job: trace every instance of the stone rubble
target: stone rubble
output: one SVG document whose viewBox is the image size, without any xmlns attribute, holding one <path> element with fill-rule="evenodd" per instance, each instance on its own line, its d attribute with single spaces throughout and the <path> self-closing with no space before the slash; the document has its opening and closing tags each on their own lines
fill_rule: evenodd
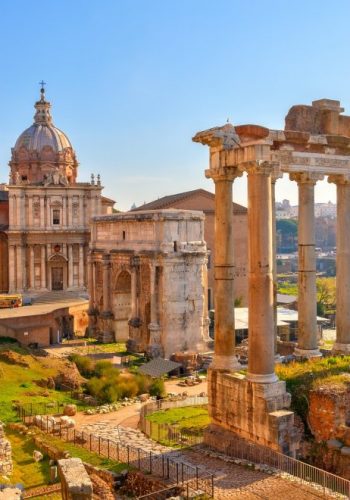
<svg viewBox="0 0 350 500">
<path fill-rule="evenodd" d="M 6 437 L 4 430 L 4 424 L 0 421 L 0 475 L 5 476 L 11 474 L 13 469 L 12 458 L 12 450 L 10 441 Z"/>
</svg>

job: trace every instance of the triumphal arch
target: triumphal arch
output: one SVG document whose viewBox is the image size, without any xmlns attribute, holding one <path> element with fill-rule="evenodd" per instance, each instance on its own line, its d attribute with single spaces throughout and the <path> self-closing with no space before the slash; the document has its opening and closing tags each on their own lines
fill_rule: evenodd
<svg viewBox="0 0 350 500">
<path fill-rule="evenodd" d="M 299 196 L 299 274 L 298 283 L 299 337 L 295 355 L 303 357 L 321 356 L 317 344 L 314 190 L 316 183 L 326 177 L 337 186 L 337 335 L 334 351 L 342 353 L 350 352 L 350 117 L 345 116 L 338 100 L 321 99 L 313 102 L 311 106 L 297 105 L 291 108 L 285 118 L 285 130 L 273 130 L 257 125 L 234 126 L 230 123 L 197 133 L 193 140 L 209 146 L 210 164 L 204 175 L 214 180 L 216 201 L 215 315 L 215 354 L 209 373 L 209 403 L 212 425 L 205 439 L 221 449 L 232 435 L 238 435 L 293 455 L 298 446 L 298 438 L 294 426 L 294 413 L 288 410 L 290 399 L 283 381 L 279 381 L 275 373 L 274 269 L 275 261 L 273 237 L 274 190 L 276 180 L 285 173 L 298 184 Z M 245 376 L 238 373 L 240 366 L 234 354 L 234 274 L 235 266 L 231 207 L 233 181 L 247 172 L 248 187 L 249 281 L 249 335 L 248 370 Z"/>
</svg>

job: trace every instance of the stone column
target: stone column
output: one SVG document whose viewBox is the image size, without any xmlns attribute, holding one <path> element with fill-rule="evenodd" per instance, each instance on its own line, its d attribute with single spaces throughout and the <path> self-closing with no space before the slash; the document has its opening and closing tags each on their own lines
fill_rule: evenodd
<svg viewBox="0 0 350 500">
<path fill-rule="evenodd" d="M 44 196 L 41 196 L 40 199 L 40 227 L 43 228 L 45 227 L 45 200 Z"/>
<path fill-rule="evenodd" d="M 20 228 L 22 228 L 24 224 L 25 209 L 24 208 L 24 199 L 25 201 L 24 195 L 21 191 L 17 196 L 17 226 Z"/>
<path fill-rule="evenodd" d="M 295 352 L 296 355 L 306 357 L 313 357 L 321 355 L 318 349 L 317 318 L 316 270 L 315 239 L 314 189 L 317 180 L 321 180 L 323 176 L 313 174 L 301 173 L 290 174 L 290 179 L 298 183 L 299 195 L 298 253 L 298 343 Z"/>
<path fill-rule="evenodd" d="M 34 225 L 33 216 L 33 198 L 34 197 L 30 196 L 28 198 L 28 226 L 31 227 Z"/>
<path fill-rule="evenodd" d="M 89 308 L 91 312 L 95 307 L 96 306 L 95 301 L 96 301 L 95 297 L 95 293 L 94 272 L 94 266 L 93 255 L 91 252 L 88 256 L 88 280 L 89 302 Z"/>
<path fill-rule="evenodd" d="M 52 226 L 51 213 L 50 200 L 49 196 L 46 196 L 46 218 L 47 222 L 46 223 L 46 227 L 49 228 Z"/>
<path fill-rule="evenodd" d="M 271 179 L 272 165 L 267 162 L 254 162 L 247 168 L 248 174 L 248 227 L 249 241 L 248 245 L 249 263 L 249 292 L 248 301 L 249 305 L 248 340 L 248 370 L 247 379 L 252 382 L 269 383 L 276 382 L 278 379 L 274 372 L 275 337 L 274 318 L 274 288 L 273 273 L 272 208 Z"/>
<path fill-rule="evenodd" d="M 42 289 L 46 289 L 46 260 L 45 249 L 46 251 L 45 245 L 41 245 L 41 287 Z"/>
<path fill-rule="evenodd" d="M 137 268 L 135 265 L 131 265 L 131 318 L 133 318 L 137 317 L 137 312 L 138 314 L 137 307 Z"/>
<path fill-rule="evenodd" d="M 16 287 L 17 291 L 23 291 L 24 286 L 23 281 L 23 248 L 21 245 L 17 245 L 16 248 Z"/>
<path fill-rule="evenodd" d="M 31 245 L 30 248 L 30 288 L 33 289 L 35 288 L 35 264 L 34 249 L 34 245 Z"/>
<path fill-rule="evenodd" d="M 276 181 L 283 177 L 283 173 L 280 172 L 279 169 L 274 169 L 271 174 L 271 187 L 272 209 L 272 255 L 273 277 L 273 297 L 274 319 L 274 331 L 275 353 L 275 362 L 280 362 L 281 358 L 277 351 L 277 336 L 278 332 L 277 323 L 277 289 L 278 285 L 277 278 L 277 258 L 276 229 L 276 215 L 275 192 Z"/>
<path fill-rule="evenodd" d="M 63 196 L 62 199 L 62 226 L 65 227 L 67 226 L 67 200 L 66 196 Z"/>
<path fill-rule="evenodd" d="M 72 244 L 68 244 L 68 287 L 70 290 L 73 286 L 74 281 L 73 280 L 73 248 Z"/>
<path fill-rule="evenodd" d="M 104 254 L 102 258 L 103 274 L 103 315 L 107 315 L 111 313 L 111 286 L 110 282 L 111 272 L 111 262 L 109 254 Z"/>
<path fill-rule="evenodd" d="M 14 245 L 9 245 L 9 292 L 12 293 L 16 290 L 15 275 L 15 249 Z"/>
<path fill-rule="evenodd" d="M 82 288 L 84 287 L 84 246 L 83 244 L 79 244 L 79 287 Z"/>
<path fill-rule="evenodd" d="M 335 182 L 337 187 L 337 224 L 336 237 L 337 241 L 336 264 L 336 341 L 332 349 L 336 353 L 350 354 L 350 177 L 345 175 L 333 175 L 328 178 L 328 182 Z"/>
<path fill-rule="evenodd" d="M 214 357 L 211 368 L 215 369 L 230 370 L 235 370 L 241 367 L 234 353 L 235 345 L 235 326 L 234 303 L 234 251 L 233 218 L 232 191 L 233 180 L 240 174 L 236 169 L 228 169 L 225 173 L 212 173 L 209 175 L 213 178 L 215 185 L 215 260 L 214 266 L 215 278 L 215 292 L 214 296 L 215 310 L 215 336 Z"/>
<path fill-rule="evenodd" d="M 160 326 L 158 322 L 158 301 L 157 278 L 157 265 L 153 262 L 150 266 L 150 323 L 148 326 L 150 333 L 149 345 L 147 349 L 148 354 L 152 357 L 157 357 L 163 355 L 163 350 L 161 345 L 160 332 Z"/>
<path fill-rule="evenodd" d="M 82 228 L 84 225 L 84 198 L 85 197 L 81 196 L 79 198 L 79 224 Z"/>
<path fill-rule="evenodd" d="M 73 209 L 72 196 L 69 195 L 68 198 L 67 203 L 68 201 L 68 226 L 71 227 L 72 227 L 73 223 Z"/>
</svg>

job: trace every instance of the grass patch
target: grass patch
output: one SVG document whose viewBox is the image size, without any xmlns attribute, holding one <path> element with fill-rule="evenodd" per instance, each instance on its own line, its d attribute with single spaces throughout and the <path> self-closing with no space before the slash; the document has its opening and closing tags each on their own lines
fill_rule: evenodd
<svg viewBox="0 0 350 500">
<path fill-rule="evenodd" d="M 10 440 L 12 447 L 13 472 L 8 481 L 4 480 L 0 475 L 0 482 L 15 484 L 23 484 L 26 489 L 45 485 L 49 483 L 50 476 L 49 473 L 49 460 L 46 456 L 41 462 L 35 462 L 32 457 L 33 452 L 36 448 L 33 441 L 32 437 L 27 435 L 23 435 L 11 430 L 6 429 L 6 437 Z"/>
<path fill-rule="evenodd" d="M 178 425 L 180 429 L 204 429 L 210 422 L 207 406 L 189 406 L 187 407 L 175 408 L 154 412 L 146 417 L 149 421 L 161 424 Z"/>
<path fill-rule="evenodd" d="M 73 403 L 83 406 L 82 403 L 72 399 L 69 392 L 58 391 L 39 387 L 35 382 L 36 380 L 45 379 L 56 376 L 59 369 L 62 369 L 64 362 L 56 358 L 48 357 L 36 357 L 31 354 L 29 350 L 12 344 L 0 344 L 0 381 L 1 389 L 0 420 L 6 422 L 17 421 L 17 415 L 12 402 L 17 401 L 22 404 L 29 403 L 55 402 L 64 403 Z M 10 352 L 11 357 L 7 359 L 6 352 Z"/>
<path fill-rule="evenodd" d="M 82 447 L 81 446 L 66 442 L 57 437 L 52 435 L 48 435 L 44 433 L 40 433 L 40 440 L 44 443 L 61 451 L 68 451 L 72 457 L 76 457 L 81 459 L 83 461 L 100 468 L 118 473 L 129 468 L 126 464 L 114 461 L 107 458 L 101 456 Z"/>
</svg>

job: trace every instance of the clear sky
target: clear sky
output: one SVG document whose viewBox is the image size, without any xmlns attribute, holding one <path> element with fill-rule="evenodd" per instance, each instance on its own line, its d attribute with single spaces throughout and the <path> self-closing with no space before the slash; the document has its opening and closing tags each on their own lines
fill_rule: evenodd
<svg viewBox="0 0 350 500">
<path fill-rule="evenodd" d="M 80 162 L 79 180 L 88 180 L 91 172 L 101 173 L 106 195 L 115 198 L 118 208 L 125 210 L 134 202 L 138 205 L 162 196 L 200 187 L 213 190 L 212 182 L 203 177 L 208 161 L 208 148 L 191 142 L 191 138 L 197 131 L 223 124 L 230 118 L 231 123 L 257 123 L 273 128 L 283 128 L 285 115 L 292 104 L 310 104 L 312 100 L 325 97 L 339 99 L 350 115 L 350 2 L 346 0 L 274 0 L 49 0 L 2 0 L 0 4 L 0 108 L 0 181 L 7 181 L 10 150 L 19 134 L 32 123 L 33 105 L 39 94 L 39 80 L 47 81 L 47 98 L 52 102 L 54 123 L 69 136 Z M 296 184 L 283 179 L 277 185 L 277 199 L 287 198 L 297 203 Z M 321 182 L 316 189 L 317 201 L 336 200 L 333 186 Z M 246 203 L 245 179 L 235 182 L 234 195 L 237 202 Z"/>
</svg>

